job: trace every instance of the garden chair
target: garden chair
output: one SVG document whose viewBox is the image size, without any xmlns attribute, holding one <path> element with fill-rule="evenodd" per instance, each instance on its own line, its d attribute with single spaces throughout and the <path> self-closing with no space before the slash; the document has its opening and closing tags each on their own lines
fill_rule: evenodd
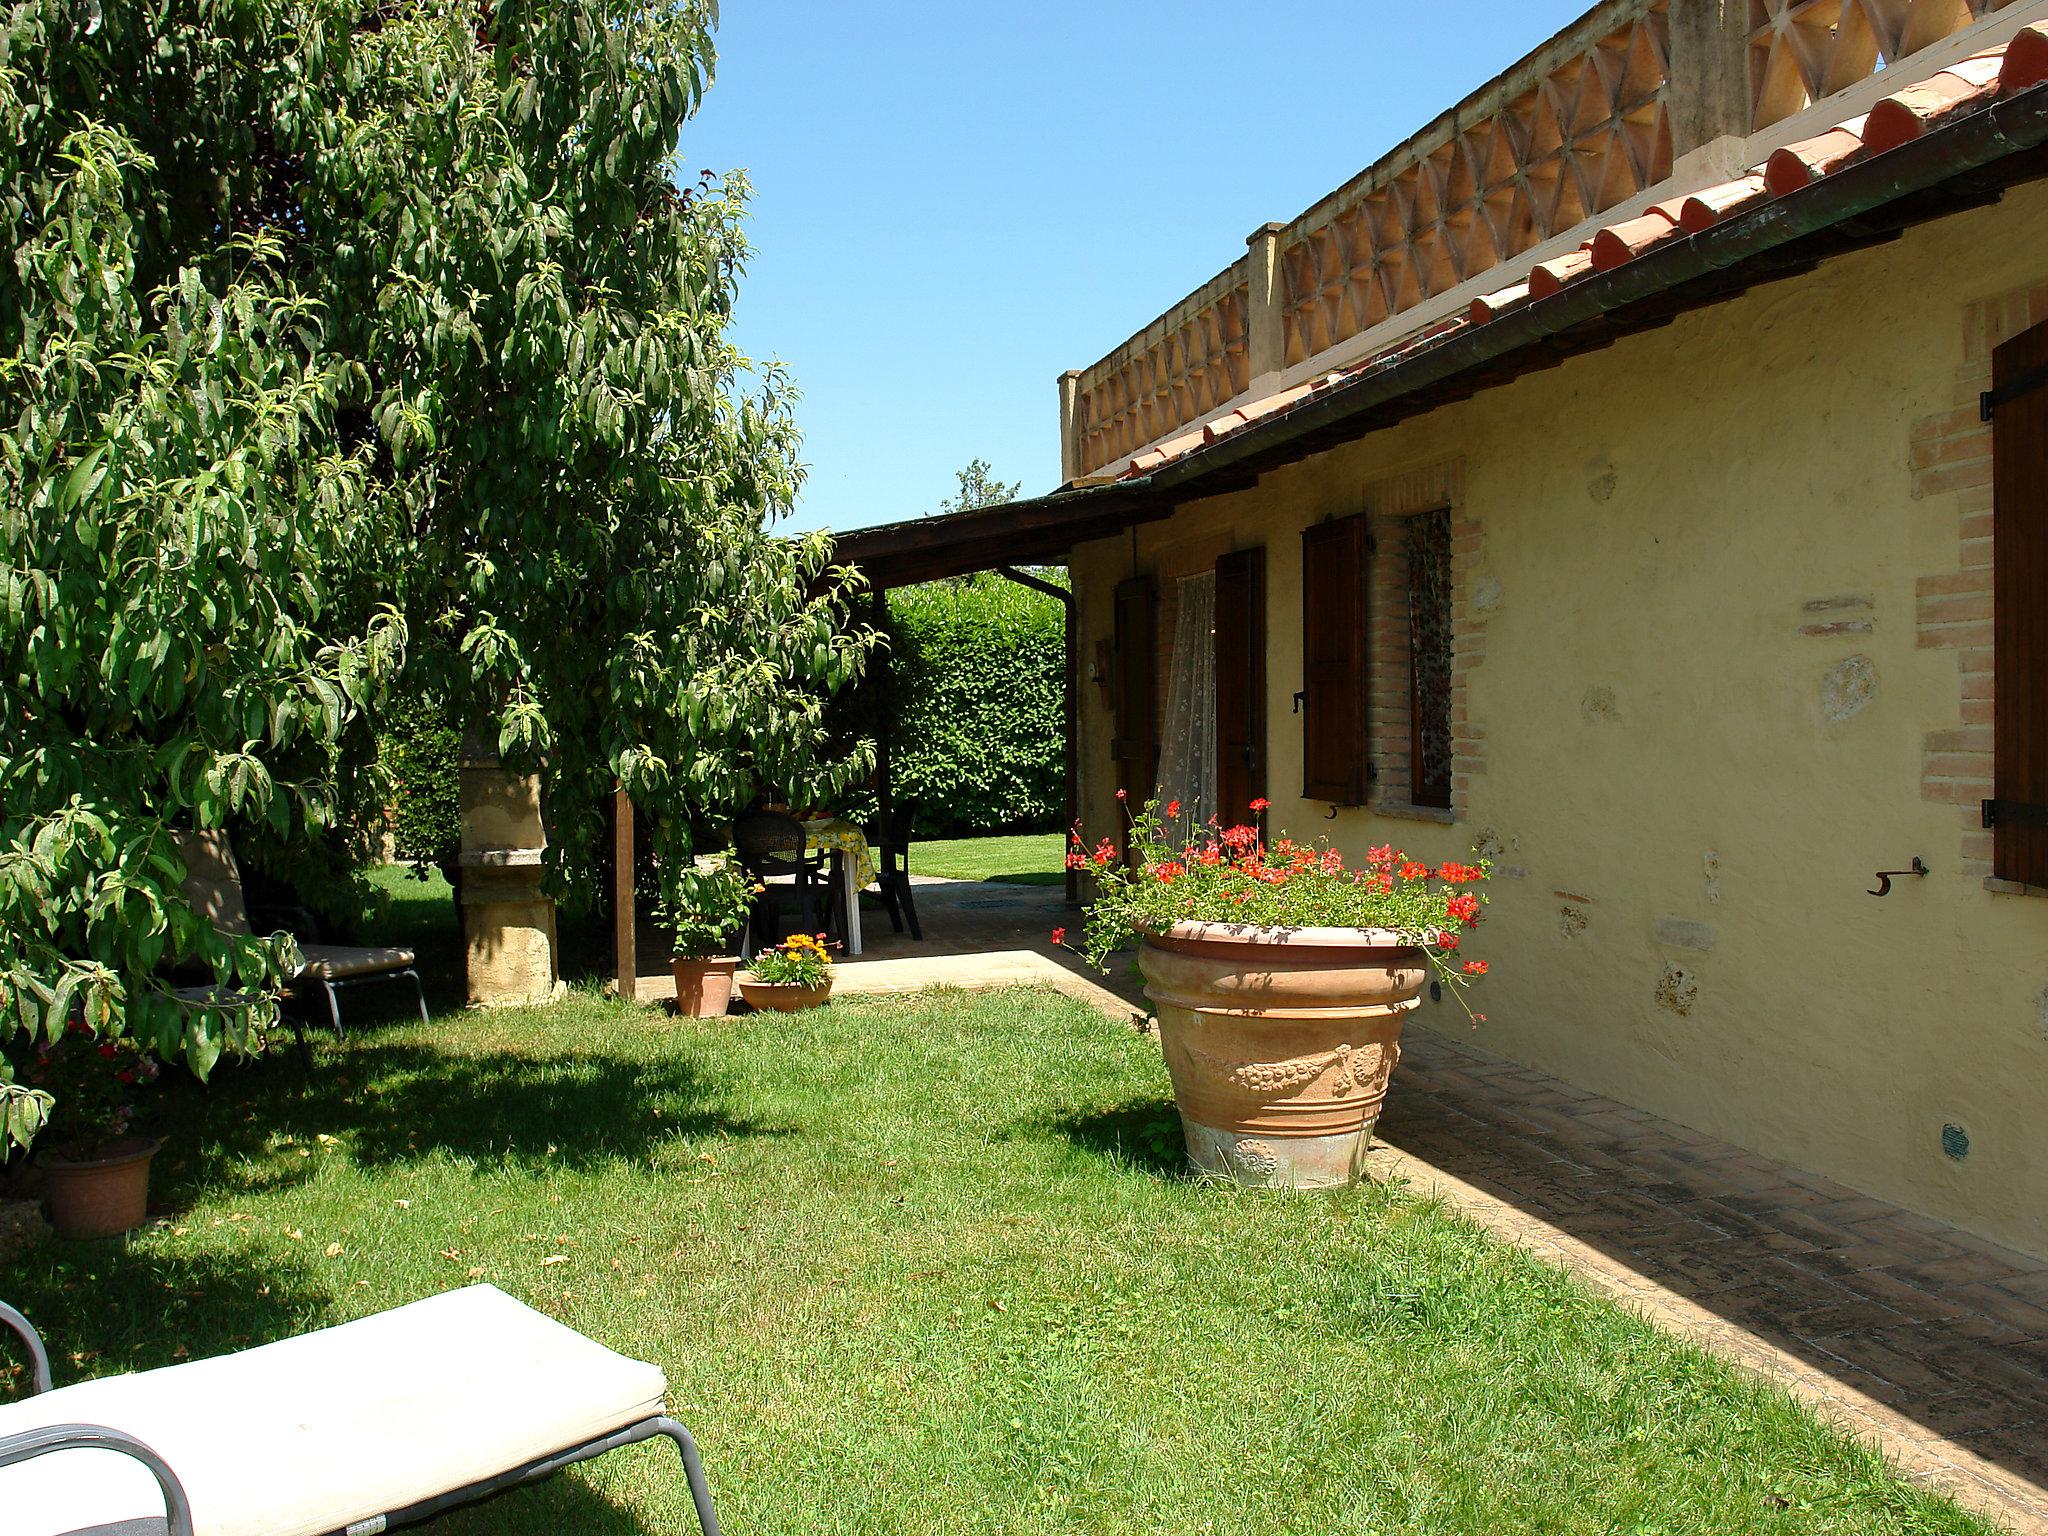
<svg viewBox="0 0 2048 1536">
<path fill-rule="evenodd" d="M 318 986 L 324 995 L 330 1024 L 339 1038 L 343 1033 L 337 993 L 341 987 L 388 980 L 409 979 L 415 988 L 421 1022 L 430 1022 L 413 950 L 398 946 L 374 947 L 342 946 L 299 942 L 304 964 L 292 979 L 294 987 L 303 982 Z M 188 868 L 183 890 L 189 902 L 223 932 L 245 936 L 253 932 L 233 852 L 225 832 L 174 832 L 179 855 Z M 310 916 L 301 909 L 292 909 L 303 923 L 310 924 Z"/>
<path fill-rule="evenodd" d="M 809 850 L 804 825 L 788 814 L 755 809 L 741 815 L 733 824 L 734 849 L 742 867 L 764 887 L 750 912 L 741 947 L 741 958 L 747 961 L 758 950 L 779 941 L 789 931 L 820 933 L 834 929 L 833 883 L 829 877 L 823 852 Z"/>
<path fill-rule="evenodd" d="M 485 1284 L 448 1292 L 366 1318 L 237 1353 L 51 1389 L 48 1353 L 22 1315 L 0 1304 L 0 1325 L 21 1335 L 31 1354 L 34 1396 L 0 1406 L 0 1531 L 16 1536 L 368 1536 L 544 1477 L 567 1465 L 660 1436 L 677 1446 L 703 1536 L 720 1533 L 694 1440 L 664 1409 L 665 1379 L 659 1367 L 622 1356 Z"/>
<path fill-rule="evenodd" d="M 895 804 L 887 815 L 881 818 L 868 840 L 879 857 L 878 890 L 896 932 L 903 932 L 907 920 L 912 939 L 921 942 L 922 932 L 916 909 L 909 868 L 909 852 L 917 799 L 913 798 Z"/>
</svg>

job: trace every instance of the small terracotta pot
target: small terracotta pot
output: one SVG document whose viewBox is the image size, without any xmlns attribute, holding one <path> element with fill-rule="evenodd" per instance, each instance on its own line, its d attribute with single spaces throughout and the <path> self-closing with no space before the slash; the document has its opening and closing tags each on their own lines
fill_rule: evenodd
<svg viewBox="0 0 2048 1536">
<path fill-rule="evenodd" d="M 764 983 L 742 974 L 737 983 L 745 1001 L 756 1010 L 792 1012 L 821 1006 L 830 996 L 833 984 L 831 978 L 813 988 L 787 983 Z"/>
<path fill-rule="evenodd" d="M 739 961 L 737 957 L 690 958 L 672 957 L 672 970 L 675 980 L 678 1011 L 682 1016 L 694 1018 L 721 1017 L 728 1011 Z"/>
<path fill-rule="evenodd" d="M 46 1153 L 41 1160 L 47 1179 L 45 1203 L 52 1226 L 61 1237 L 86 1238 L 116 1236 L 141 1226 L 147 1215 L 150 1162 L 162 1144 L 151 1138 L 127 1137 L 108 1145 L 97 1158 L 74 1161 Z"/>
<path fill-rule="evenodd" d="M 1428 968 L 1424 952 L 1388 930 L 1254 927 L 1184 921 L 1141 942 L 1139 961 L 1156 1013 L 1190 1158 L 1196 1167 L 1252 1187 L 1317 1188 L 1348 1186 L 1358 1180 L 1394 1067 L 1405 1015 L 1417 1006 Z"/>
</svg>

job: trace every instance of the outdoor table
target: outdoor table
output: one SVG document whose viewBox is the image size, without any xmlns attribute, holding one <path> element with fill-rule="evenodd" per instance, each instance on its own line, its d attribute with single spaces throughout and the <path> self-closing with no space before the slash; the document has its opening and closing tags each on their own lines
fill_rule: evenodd
<svg viewBox="0 0 2048 1536">
<path fill-rule="evenodd" d="M 875 881 L 876 871 L 872 852 L 861 828 L 839 817 L 804 821 L 807 849 L 832 853 L 835 870 L 841 882 L 846 928 L 846 951 L 849 956 L 860 955 L 863 949 L 859 900 L 860 892 Z"/>
</svg>

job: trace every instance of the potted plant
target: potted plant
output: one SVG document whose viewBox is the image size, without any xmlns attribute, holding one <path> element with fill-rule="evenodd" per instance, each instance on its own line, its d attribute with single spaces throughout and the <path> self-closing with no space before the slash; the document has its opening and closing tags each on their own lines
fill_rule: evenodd
<svg viewBox="0 0 2048 1536">
<path fill-rule="evenodd" d="M 1089 851 L 1076 832 L 1067 863 L 1093 873 L 1098 891 L 1079 950 L 1100 969 L 1107 954 L 1136 938 L 1147 997 L 1153 1002 L 1190 1159 L 1197 1168 L 1254 1187 L 1339 1187 L 1357 1181 L 1399 1052 L 1402 1026 L 1433 970 L 1470 1013 L 1462 992 L 1488 968 L 1460 948 L 1468 929 L 1479 921 L 1487 863 L 1427 866 L 1386 845 L 1371 849 L 1362 868 L 1351 869 L 1327 843 L 1299 844 L 1282 834 L 1269 844 L 1255 826 L 1207 827 L 1175 847 L 1162 830 L 1180 812 L 1176 801 L 1161 818 L 1154 803 L 1131 819 L 1132 861 L 1106 840 Z"/>
<path fill-rule="evenodd" d="M 822 936 L 798 933 L 777 946 L 757 953 L 739 980 L 740 992 L 749 1005 L 759 1010 L 796 1011 L 822 1005 L 830 995 L 833 983 L 831 964 Z"/>
<path fill-rule="evenodd" d="M 679 1013 L 694 1018 L 723 1016 L 728 1009 L 739 962 L 735 941 L 760 888 L 730 854 L 680 869 L 664 892 L 661 916 L 673 934 L 672 964 Z"/>
<path fill-rule="evenodd" d="M 38 1161 L 47 1175 L 45 1202 L 52 1227 L 63 1237 L 102 1237 L 123 1234 L 141 1225 L 147 1215 L 149 1167 L 160 1142 L 133 1132 L 135 1091 L 155 1081 L 160 1071 L 156 1060 L 131 1038 L 98 1038 L 82 1020 L 74 1019 L 64 1035 L 35 1049 L 20 1076 L 33 1087 L 50 1093 L 55 1101 L 48 1122 L 38 1138 Z"/>
</svg>

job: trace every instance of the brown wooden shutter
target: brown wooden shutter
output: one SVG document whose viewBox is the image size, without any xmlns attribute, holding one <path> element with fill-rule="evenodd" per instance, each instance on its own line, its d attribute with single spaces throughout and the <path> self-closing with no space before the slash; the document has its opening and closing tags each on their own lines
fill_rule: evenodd
<svg viewBox="0 0 2048 1536">
<path fill-rule="evenodd" d="M 1994 830 L 1994 871 L 2001 879 L 2048 887 L 2048 378 L 2048 324 L 2036 326 L 1998 347 L 1993 353 L 1994 433 L 1994 800 L 1986 811 Z"/>
<path fill-rule="evenodd" d="M 1217 724 L 1217 805 L 1201 809 L 1217 814 L 1225 826 L 1257 822 L 1249 802 L 1266 796 L 1266 654 L 1265 550 L 1261 547 L 1229 553 L 1218 559 L 1215 569 L 1215 614 L 1214 633 Z"/>
<path fill-rule="evenodd" d="M 1304 530 L 1302 553 L 1304 798 L 1358 806 L 1366 802 L 1368 777 L 1366 727 L 1369 532 L 1366 517 L 1358 515 L 1316 525 Z"/>
<path fill-rule="evenodd" d="M 1157 702 L 1157 608 L 1155 584 L 1148 578 L 1140 577 L 1121 582 L 1115 590 L 1113 672 L 1115 708 L 1112 748 L 1117 786 L 1126 791 L 1134 808 L 1152 795 L 1155 788 L 1158 753 Z"/>
</svg>

